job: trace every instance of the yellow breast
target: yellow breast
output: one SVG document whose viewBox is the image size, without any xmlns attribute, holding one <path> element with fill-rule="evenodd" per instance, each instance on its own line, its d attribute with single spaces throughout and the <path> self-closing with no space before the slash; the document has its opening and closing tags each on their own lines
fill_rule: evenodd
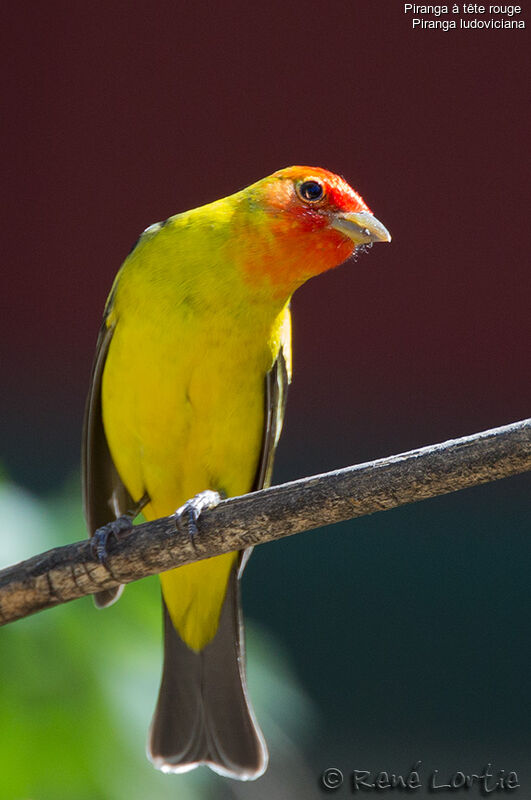
<svg viewBox="0 0 531 800">
<path fill-rule="evenodd" d="M 133 498 L 138 499 L 147 491 L 150 501 L 143 512 L 148 519 L 169 515 L 188 499 L 208 488 L 233 496 L 251 490 L 261 450 L 264 417 L 264 378 L 277 356 L 288 309 L 249 307 L 244 298 L 238 299 L 237 275 L 228 270 L 217 290 L 210 274 L 205 281 L 190 262 L 181 251 L 182 264 L 175 263 L 175 247 L 172 251 L 166 241 L 168 235 L 163 229 L 125 263 L 113 291 L 113 304 L 106 323 L 115 327 L 102 379 L 103 420 L 110 451 L 119 474 Z M 228 576 L 236 554 L 230 554 L 176 569 L 161 576 L 164 596 L 175 626 L 186 643 L 195 650 L 201 649 L 215 634 Z"/>
</svg>

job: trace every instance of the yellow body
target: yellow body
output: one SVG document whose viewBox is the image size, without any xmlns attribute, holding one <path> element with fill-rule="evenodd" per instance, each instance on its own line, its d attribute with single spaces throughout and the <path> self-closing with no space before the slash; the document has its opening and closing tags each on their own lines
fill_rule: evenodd
<svg viewBox="0 0 531 800">
<path fill-rule="evenodd" d="M 135 501 L 147 491 L 150 501 L 143 511 L 147 519 L 169 515 L 188 499 L 208 488 L 233 496 L 248 492 L 252 487 L 261 450 L 264 420 L 264 381 L 282 346 L 289 352 L 289 311 L 285 296 L 277 301 L 269 291 L 250 292 L 241 265 L 242 254 L 233 251 L 235 237 L 227 237 L 227 229 L 235 208 L 227 199 L 202 209 L 184 213 L 146 231 L 119 271 L 109 302 L 106 324 L 114 329 L 102 379 L 103 422 L 111 455 L 122 481 Z M 216 632 L 229 574 L 236 552 L 184 566 L 161 575 L 163 594 L 175 628 L 190 648 L 200 651 Z"/>
<path fill-rule="evenodd" d="M 83 474 L 85 515 L 99 555 L 112 527 L 108 526 L 109 509 L 117 516 L 143 508 L 147 519 L 170 515 L 188 500 L 208 488 L 233 497 L 269 482 L 291 374 L 289 302 L 294 291 L 307 280 L 339 265 L 359 247 L 390 239 L 389 233 L 345 179 L 321 168 L 296 166 L 283 169 L 228 197 L 148 227 L 120 269 L 111 292 L 97 346 L 85 418 L 83 442 Z M 257 779 L 267 767 L 267 748 L 252 711 L 246 691 L 243 644 L 238 592 L 237 553 L 229 553 L 161 574 L 164 601 L 164 667 L 148 745 L 148 757 L 163 772 L 185 772 L 203 763 L 224 776 L 245 780 Z M 96 606 L 103 608 L 119 597 L 119 586 L 95 593 Z"/>
</svg>

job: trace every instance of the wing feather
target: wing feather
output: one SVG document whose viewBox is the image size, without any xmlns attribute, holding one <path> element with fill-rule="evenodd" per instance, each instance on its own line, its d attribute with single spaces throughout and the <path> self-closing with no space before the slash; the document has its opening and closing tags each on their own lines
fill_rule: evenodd
<svg viewBox="0 0 531 800">
<path fill-rule="evenodd" d="M 289 384 L 291 380 L 291 320 L 289 307 L 286 312 L 282 334 L 280 350 L 271 370 L 267 373 L 265 381 L 265 419 L 260 459 L 252 491 L 256 491 L 270 485 L 276 449 L 283 425 Z M 250 557 L 253 547 L 243 550 L 239 560 L 238 577 L 240 577 Z"/>
<path fill-rule="evenodd" d="M 105 317 L 98 337 L 84 419 L 82 441 L 82 480 L 84 513 L 90 538 L 97 529 L 130 510 L 134 507 L 134 503 L 125 486 L 119 476 L 111 456 L 103 425 L 101 395 L 101 382 L 107 355 L 115 327 L 107 325 Z M 119 598 L 123 587 L 112 588 L 93 595 L 97 607 L 105 607 Z"/>
<path fill-rule="evenodd" d="M 104 321 L 98 338 L 90 386 L 85 412 L 83 431 L 82 458 L 82 480 L 85 517 L 90 537 L 98 528 L 131 509 L 134 503 L 125 486 L 119 476 L 111 456 L 104 429 L 102 416 L 101 389 L 102 376 L 107 355 L 114 331 L 114 327 L 107 327 Z"/>
</svg>

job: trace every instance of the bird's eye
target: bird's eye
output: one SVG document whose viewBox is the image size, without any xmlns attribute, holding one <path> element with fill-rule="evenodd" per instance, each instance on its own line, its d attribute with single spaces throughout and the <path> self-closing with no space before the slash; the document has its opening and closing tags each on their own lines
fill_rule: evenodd
<svg viewBox="0 0 531 800">
<path fill-rule="evenodd" d="M 309 180 L 301 183 L 298 188 L 299 195 L 304 201 L 311 202 L 319 201 L 324 195 L 324 191 L 323 187 L 318 181 Z"/>
</svg>

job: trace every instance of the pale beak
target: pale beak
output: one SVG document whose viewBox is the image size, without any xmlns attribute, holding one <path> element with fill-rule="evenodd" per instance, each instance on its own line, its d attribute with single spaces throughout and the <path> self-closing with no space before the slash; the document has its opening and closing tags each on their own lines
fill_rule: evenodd
<svg viewBox="0 0 531 800">
<path fill-rule="evenodd" d="M 363 211 L 361 212 L 337 212 L 332 215 L 330 225 L 351 239 L 356 245 L 371 244 L 374 242 L 391 242 L 391 236 L 389 232 L 381 222 L 369 212 Z"/>
</svg>

